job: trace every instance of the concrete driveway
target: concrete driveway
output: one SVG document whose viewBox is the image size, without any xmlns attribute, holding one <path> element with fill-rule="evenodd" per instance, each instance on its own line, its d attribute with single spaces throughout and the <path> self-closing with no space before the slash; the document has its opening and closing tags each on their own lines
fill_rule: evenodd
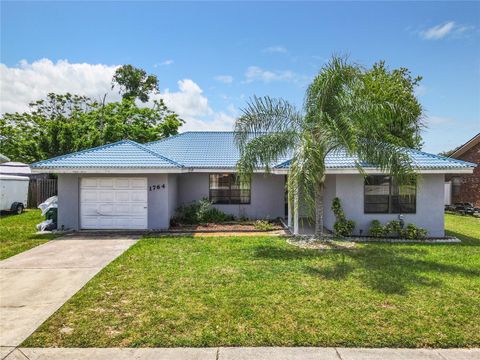
<svg viewBox="0 0 480 360">
<path fill-rule="evenodd" d="M 109 236 L 75 235 L 54 240 L 0 262 L 0 341 L 1 353 L 8 352 L 8 348 L 18 346 L 40 325 L 73 295 L 79 290 L 98 272 L 136 242 L 136 238 L 131 236 Z"/>
</svg>

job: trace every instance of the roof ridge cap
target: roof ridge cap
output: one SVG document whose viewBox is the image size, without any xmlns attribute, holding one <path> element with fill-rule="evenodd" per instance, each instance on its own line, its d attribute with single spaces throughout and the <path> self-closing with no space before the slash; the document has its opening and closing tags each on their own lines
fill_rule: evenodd
<svg viewBox="0 0 480 360">
<path fill-rule="evenodd" d="M 126 140 L 126 141 L 151 154 L 175 165 L 178 167 L 184 167 L 184 165 L 179 163 L 160 154 L 148 148 L 141 144 L 131 140 Z"/>
<path fill-rule="evenodd" d="M 142 144 L 141 145 L 145 146 L 157 143 L 166 141 L 180 136 L 189 132 L 185 132 L 183 133 L 179 133 L 172 136 L 171 136 L 156 140 Z"/>
</svg>

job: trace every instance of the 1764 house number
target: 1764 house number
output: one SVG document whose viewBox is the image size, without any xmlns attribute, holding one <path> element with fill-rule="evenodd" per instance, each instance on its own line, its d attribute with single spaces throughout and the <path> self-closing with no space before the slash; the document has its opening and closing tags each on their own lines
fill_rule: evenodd
<svg viewBox="0 0 480 360">
<path fill-rule="evenodd" d="M 165 188 L 165 184 L 160 185 L 156 184 L 158 185 L 153 185 L 149 186 L 149 191 L 153 191 L 163 189 L 161 188 Z"/>
</svg>

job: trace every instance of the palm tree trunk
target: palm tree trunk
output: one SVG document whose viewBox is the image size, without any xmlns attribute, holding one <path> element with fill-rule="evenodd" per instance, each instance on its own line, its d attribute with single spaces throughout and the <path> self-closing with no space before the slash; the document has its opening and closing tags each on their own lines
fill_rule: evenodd
<svg viewBox="0 0 480 360">
<path fill-rule="evenodd" d="M 324 187 L 324 183 L 323 178 L 322 180 L 319 184 L 315 192 L 315 236 L 318 237 L 323 237 L 323 209 Z"/>
</svg>

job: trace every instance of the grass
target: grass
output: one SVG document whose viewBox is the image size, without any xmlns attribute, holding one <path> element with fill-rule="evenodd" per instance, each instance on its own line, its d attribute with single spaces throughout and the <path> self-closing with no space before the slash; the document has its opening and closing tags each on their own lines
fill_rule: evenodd
<svg viewBox="0 0 480 360">
<path fill-rule="evenodd" d="M 56 236 L 52 234 L 36 235 L 36 225 L 45 219 L 41 215 L 40 210 L 26 210 L 25 212 L 19 215 L 14 215 L 2 213 L 0 217 L 0 260 L 2 260 L 42 244 L 55 237 Z"/>
<path fill-rule="evenodd" d="M 480 324 L 478 317 L 480 306 L 480 219 L 448 215 L 446 220 L 448 231 L 466 241 L 460 244 L 360 244 L 355 249 L 321 251 L 301 249 L 286 243 L 285 239 L 272 237 L 250 237 L 198 238 L 182 237 L 148 238 L 140 241 L 102 271 L 29 337 L 22 345 L 30 347 L 87 347 L 268 346 L 457 347 L 480 347 Z"/>
</svg>

